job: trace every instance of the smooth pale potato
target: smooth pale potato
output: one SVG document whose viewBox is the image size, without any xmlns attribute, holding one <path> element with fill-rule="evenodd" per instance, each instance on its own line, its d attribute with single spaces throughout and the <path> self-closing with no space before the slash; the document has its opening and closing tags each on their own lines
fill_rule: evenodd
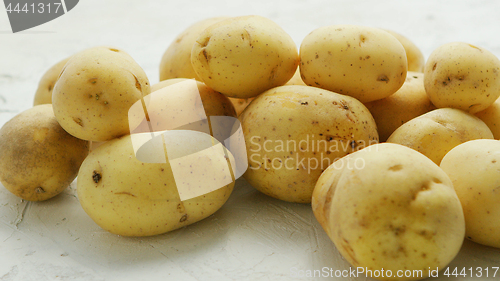
<svg viewBox="0 0 500 281">
<path fill-rule="evenodd" d="M 215 17 L 202 20 L 190 26 L 176 37 L 163 54 L 160 64 L 160 81 L 175 78 L 193 78 L 197 80 L 201 80 L 195 72 L 191 64 L 191 50 L 201 32 L 206 28 L 215 23 L 228 18 L 229 17 Z"/>
<path fill-rule="evenodd" d="M 94 47 L 73 55 L 64 68 L 59 79 L 54 87 L 52 99 L 55 116 L 63 128 L 72 135 L 81 139 L 95 141 L 106 141 L 129 133 L 128 111 L 131 105 L 144 96 L 150 93 L 149 81 L 141 67 L 125 52 L 116 48 L 102 47 Z"/>
<path fill-rule="evenodd" d="M 239 118 L 243 129 L 247 151 L 249 166 L 244 176 L 247 181 L 258 190 L 270 196 L 286 201 L 302 203 L 310 203 L 313 189 L 316 182 L 322 171 L 339 158 L 378 141 L 375 121 L 364 105 L 352 97 L 342 95 L 318 88 L 306 86 L 293 85 L 277 87 L 258 96 L 245 110 Z"/>
<path fill-rule="evenodd" d="M 402 87 L 394 94 L 386 98 L 366 103 L 365 106 L 369 109 L 377 124 L 380 142 L 385 142 L 392 133 L 400 126 L 412 119 L 437 108 L 430 102 L 425 91 L 422 73 L 412 72 L 408 72 L 406 80 Z"/>
<path fill-rule="evenodd" d="M 83 163 L 78 175 L 77 190 L 79 200 L 86 213 L 102 228 L 112 233 L 125 236 L 149 236 L 164 233 L 196 222 L 213 214 L 225 203 L 233 189 L 234 181 L 229 172 L 229 165 L 222 147 L 218 150 L 209 149 L 216 140 L 205 134 L 193 131 L 171 131 L 152 139 L 150 133 L 128 135 L 105 143 L 90 153 Z M 189 189 L 202 192 L 197 196 L 190 198 L 181 196 L 190 190 L 179 188 L 185 185 L 185 180 L 189 183 Z M 229 179 L 229 184 L 217 186 L 215 190 L 210 189 L 212 182 L 219 183 L 222 177 Z M 146 151 L 138 152 L 154 140 L 161 141 L 158 145 L 153 144 Z M 189 156 L 188 161 L 179 160 L 184 156 Z M 137 158 L 140 156 L 148 162 L 142 162 Z M 208 179 L 203 175 L 211 175 Z"/>
<path fill-rule="evenodd" d="M 201 33 L 193 47 L 191 55 L 192 65 L 196 73 L 207 86 L 229 97 L 244 99 L 254 97 L 271 88 L 285 84 L 294 74 L 297 68 L 299 60 L 296 45 L 290 36 L 279 26 L 269 19 L 259 16 L 243 16 L 223 20 L 208 27 Z"/>
<path fill-rule="evenodd" d="M 235 98 L 229 98 L 229 99 L 233 105 L 236 111 L 237 116 L 239 116 L 243 111 L 251 102 L 254 98 L 241 99 Z"/>
<path fill-rule="evenodd" d="M 407 74 L 407 60 L 404 47 L 395 37 L 383 30 L 369 27 L 352 25 L 334 25 L 319 28 L 313 31 L 304 38 L 300 47 L 300 71 L 303 81 L 308 85 L 318 87 L 342 94 L 351 96 L 364 103 L 384 98 L 393 94 L 403 85 Z"/>
<path fill-rule="evenodd" d="M 443 170 L 447 173 L 451 180 L 462 205 L 464 213 L 466 226 L 466 237 L 475 242 L 489 246 L 500 248 L 500 179 L 499 175 L 500 167 L 500 141 L 496 140 L 474 140 L 459 145 L 451 150 L 443 159 L 440 165 Z"/>
<path fill-rule="evenodd" d="M 425 72 L 424 80 L 426 92 L 430 99 L 436 107 L 441 108 L 448 107 L 460 109 L 473 114 L 486 109 L 500 96 L 500 60 L 493 54 L 487 50 L 473 45 L 461 42 L 455 42 L 443 45 L 434 50 L 431 54 L 425 66 L 424 74 Z"/>
<path fill-rule="evenodd" d="M 69 135 L 57 122 L 50 104 L 35 106 L 17 115 L 5 124 L 0 130 L 0 180 L 5 188 L 20 198 L 31 201 L 42 201 L 54 197 L 66 189 L 75 178 L 82 163 L 89 151 L 89 143 Z"/>
<path fill-rule="evenodd" d="M 384 143 L 373 145 L 349 155 L 334 163 L 323 172 L 317 183 L 313 193 L 312 208 L 317 219 L 343 256 L 354 267 L 362 267 L 373 271 L 378 270 L 392 271 L 392 277 L 380 277 L 375 279 L 386 280 L 412 280 L 423 279 L 429 276 L 429 269 L 444 268 L 458 253 L 464 240 L 465 226 L 463 212 L 458 198 L 451 181 L 444 171 L 422 154 L 401 145 Z M 421 270 L 423 276 L 396 277 L 397 270 Z"/>
<path fill-rule="evenodd" d="M 392 35 L 397 38 L 404 48 L 406 53 L 408 65 L 408 71 L 417 72 L 423 73 L 425 64 L 425 58 L 420 50 L 413 42 L 403 35 L 391 30 L 384 30 Z"/>
<path fill-rule="evenodd" d="M 69 56 L 68 58 L 61 60 L 46 71 L 40 80 L 37 90 L 35 94 L 34 100 L 33 104 L 34 106 L 42 104 L 52 104 L 52 92 L 55 84 L 64 66 L 70 58 Z"/>
<path fill-rule="evenodd" d="M 225 96 L 220 93 L 215 91 L 207 86 L 202 82 L 196 81 L 205 112 L 207 116 L 232 116 L 236 118 L 237 114 L 234 107 L 232 102 Z M 151 86 L 151 93 L 162 88 L 181 82 L 190 80 L 185 78 L 177 78 L 165 80 Z"/>
<path fill-rule="evenodd" d="M 407 122 L 395 130 L 388 139 L 387 142 L 400 144 L 416 150 L 428 157 L 438 165 L 446 154 L 454 147 L 469 140 L 480 139 L 493 139 L 493 136 L 487 125 L 477 117 L 457 109 L 447 108 L 441 108 L 429 112 L 413 119 Z"/>
<path fill-rule="evenodd" d="M 476 112 L 476 116 L 480 118 L 482 121 L 486 123 L 492 132 L 495 139 L 500 140 L 500 99 L 499 97 L 491 106 L 484 110 L 477 113 Z"/>
</svg>

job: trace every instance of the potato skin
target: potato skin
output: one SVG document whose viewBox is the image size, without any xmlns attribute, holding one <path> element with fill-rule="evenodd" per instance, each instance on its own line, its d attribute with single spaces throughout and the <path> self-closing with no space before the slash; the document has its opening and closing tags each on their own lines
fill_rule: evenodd
<svg viewBox="0 0 500 281">
<path fill-rule="evenodd" d="M 500 60 L 493 54 L 487 50 L 473 45 L 461 42 L 454 42 L 440 46 L 432 52 L 425 66 L 424 75 L 424 81 L 427 94 L 434 105 L 439 108 L 449 107 L 460 109 L 473 114 L 485 109 L 495 102 L 500 95 Z"/>
<path fill-rule="evenodd" d="M 191 51 L 200 33 L 206 28 L 215 23 L 228 18 L 229 17 L 215 17 L 202 20 L 190 26 L 176 37 L 163 54 L 160 64 L 160 69 L 159 73 L 161 81 L 174 78 L 193 78 L 200 81 L 202 81 L 195 72 L 191 64 Z"/>
<path fill-rule="evenodd" d="M 443 159 L 440 166 L 448 175 L 452 181 L 454 187 L 463 207 L 466 225 L 466 237 L 474 242 L 493 247 L 500 248 L 500 222 L 498 219 L 500 216 L 500 179 L 499 175 L 500 167 L 500 141 L 496 140 L 474 140 L 459 145 L 451 150 Z"/>
<path fill-rule="evenodd" d="M 151 236 L 167 232 L 196 222 L 211 215 L 216 211 L 226 202 L 234 187 L 234 180 L 229 184 L 204 195 L 181 201 L 179 193 L 169 160 L 164 163 L 145 163 L 138 160 L 134 152 L 134 144 L 147 142 L 151 137 L 150 133 L 143 133 L 124 136 L 107 142 L 98 147 L 90 153 L 83 163 L 78 175 L 77 190 L 79 200 L 84 210 L 101 228 L 115 234 L 125 236 Z M 168 156 L 198 150 L 203 140 L 198 139 L 199 132 L 187 131 L 173 131 L 175 145 L 175 149 L 168 152 Z M 195 170 L 190 173 L 191 177 L 196 177 L 198 173 L 212 173 L 214 168 L 221 167 L 228 164 L 223 153 L 215 154 L 204 151 L 198 157 L 212 160 L 210 167 L 193 164 Z M 186 167 L 187 175 L 190 168 Z"/>
<path fill-rule="evenodd" d="M 41 201 L 49 199 L 57 195 L 67 188 L 77 175 L 80 165 L 89 152 L 89 143 L 69 135 L 57 122 L 50 104 L 36 106 L 19 114 L 6 123 L 0 130 L 0 180 L 5 187 L 16 196 L 29 201 Z"/>
<path fill-rule="evenodd" d="M 493 139 L 493 136 L 487 125 L 477 117 L 457 109 L 447 108 L 441 108 L 429 112 L 407 122 L 395 130 L 388 139 L 387 142 L 401 144 L 416 150 L 425 155 L 439 165 L 443 157 L 454 147 L 469 140 L 478 139 Z"/>
<path fill-rule="evenodd" d="M 492 132 L 494 137 L 496 140 L 500 140 L 500 98 L 499 98 L 490 106 L 486 109 L 475 114 L 478 117 L 484 122 L 486 123 Z"/>
<path fill-rule="evenodd" d="M 150 85 L 145 73 L 139 65 L 125 52 L 116 48 L 104 47 L 94 47 L 73 55 L 64 68 L 59 79 L 54 87 L 52 99 L 55 116 L 63 128 L 72 135 L 81 139 L 95 141 L 106 141 L 129 133 L 128 114 L 129 107 L 142 97 L 150 93 Z"/>
<path fill-rule="evenodd" d="M 44 104 L 52 104 L 52 92 L 56 82 L 57 81 L 62 70 L 65 65 L 70 58 L 69 57 L 60 61 L 47 70 L 41 78 L 34 98 L 33 106 Z"/>
<path fill-rule="evenodd" d="M 230 116 L 237 117 L 236 111 L 230 99 L 220 93 L 215 91 L 207 86 L 202 82 L 196 81 L 205 112 L 207 116 Z M 151 93 L 162 88 L 184 81 L 189 80 L 184 78 L 177 78 L 173 79 L 168 79 L 160 82 L 151 86 Z"/>
<path fill-rule="evenodd" d="M 403 35 L 391 30 L 385 30 L 396 38 L 403 46 L 405 50 L 407 58 L 408 66 L 408 71 L 423 73 L 425 65 L 425 58 L 420 50 L 413 42 Z"/>
<path fill-rule="evenodd" d="M 465 226 L 462 209 L 450 179 L 442 170 L 425 156 L 409 148 L 395 144 L 383 143 L 373 145 L 340 159 L 323 172 L 317 183 L 313 193 L 312 208 L 317 219 L 343 256 L 354 267 L 360 267 L 376 270 L 392 270 L 392 278 L 376 278 L 382 280 L 416 280 L 428 277 L 429 268 L 443 268 L 456 256 L 460 249 L 464 238 Z M 395 276 L 398 270 L 422 270 L 424 276 L 416 276 L 399 278 Z"/>
<path fill-rule="evenodd" d="M 406 80 L 402 87 L 397 92 L 390 96 L 383 99 L 365 103 L 365 106 L 369 109 L 377 124 L 380 142 L 385 142 L 394 131 L 399 127 L 410 120 L 437 108 L 430 102 L 430 101 L 426 94 L 424 86 L 423 73 L 412 72 L 408 72 Z"/>
<path fill-rule="evenodd" d="M 259 16 L 243 16 L 223 20 L 208 27 L 201 33 L 193 47 L 191 55 L 191 63 L 196 73 L 207 86 L 229 97 L 238 98 L 249 98 L 254 97 L 271 88 L 285 84 L 295 73 L 298 63 L 298 55 L 296 45 L 290 36 L 279 26 L 269 19 Z"/>
<path fill-rule="evenodd" d="M 370 144 L 378 142 L 378 137 L 375 123 L 372 116 L 363 104 L 351 97 L 342 95 L 318 88 L 306 86 L 294 85 L 277 87 L 267 91 L 257 97 L 245 110 L 239 118 L 243 129 L 249 161 L 249 166 L 243 177 L 254 187 L 265 194 L 285 201 L 303 203 L 310 203 L 313 188 L 321 172 L 338 158 Z"/>
<path fill-rule="evenodd" d="M 305 37 L 300 46 L 300 71 L 303 81 L 308 85 L 325 89 L 342 94 L 351 96 L 364 103 L 384 98 L 396 92 L 403 84 L 406 78 L 407 70 L 407 60 L 404 48 L 396 38 L 384 30 L 368 27 L 352 25 L 335 25 L 318 28 Z"/>
</svg>

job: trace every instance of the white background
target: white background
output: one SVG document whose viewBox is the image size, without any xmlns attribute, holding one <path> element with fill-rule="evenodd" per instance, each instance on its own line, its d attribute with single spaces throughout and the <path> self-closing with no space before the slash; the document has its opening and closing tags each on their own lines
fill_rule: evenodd
<svg viewBox="0 0 500 281">
<path fill-rule="evenodd" d="M 167 234 L 148 238 L 124 238 L 107 233 L 94 224 L 82 210 L 75 195 L 74 184 L 60 196 L 46 202 L 36 203 L 23 202 L 0 186 L 0 280 L 260 280 L 313 280 L 317 278 L 294 278 L 289 275 L 296 270 L 310 270 L 324 268 L 343 269 L 348 267 L 315 219 L 309 205 L 294 204 L 279 201 L 260 194 L 240 179 L 228 203 L 214 215 L 201 222 Z M 37 84 L 44 71 L 60 60 L 86 48 L 99 45 L 114 45 L 127 51 L 145 70 L 152 84 L 158 82 L 158 72 L 161 56 L 175 36 L 196 21 L 210 17 L 258 14 L 274 20 L 288 32 L 299 46 L 302 39 L 311 31 L 321 26 L 336 24 L 358 24 L 391 29 L 407 36 L 419 47 L 427 58 L 436 47 L 448 42 L 462 41 L 484 47 L 500 57 L 500 1 L 491 0 L 475 1 L 303 1 L 299 0 L 259 1 L 179 1 L 83 0 L 67 14 L 50 22 L 23 32 L 12 34 L 4 7 L 0 7 L 0 126 L 18 113 L 31 107 Z M 459 269 L 473 267 L 500 266 L 500 251 L 466 242 L 459 255 L 450 265 Z M 434 280 L 479 280 L 472 278 L 439 277 Z M 366 280 L 361 277 L 338 280 Z"/>
</svg>

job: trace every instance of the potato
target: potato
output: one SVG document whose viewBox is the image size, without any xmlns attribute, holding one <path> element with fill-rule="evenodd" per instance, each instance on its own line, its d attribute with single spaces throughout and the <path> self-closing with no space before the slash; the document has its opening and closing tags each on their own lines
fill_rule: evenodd
<svg viewBox="0 0 500 281">
<path fill-rule="evenodd" d="M 487 50 L 473 45 L 461 42 L 455 42 L 442 45 L 432 52 L 425 66 L 424 75 L 424 79 L 425 87 L 427 94 L 434 105 L 439 108 L 448 107 L 460 109 L 473 114 L 486 109 L 500 96 L 500 60 L 493 54 Z"/>
<path fill-rule="evenodd" d="M 390 30 L 384 30 L 386 31 L 398 39 L 398 40 L 403 46 L 405 50 L 407 58 L 408 67 L 408 71 L 417 72 L 423 73 L 425 64 L 425 59 L 422 53 L 418 47 L 410 40 L 404 36 L 394 31 Z"/>
<path fill-rule="evenodd" d="M 310 203 L 313 189 L 316 182 L 322 171 L 337 159 L 368 145 L 378 141 L 375 121 L 364 105 L 352 97 L 342 95 L 318 88 L 306 86 L 294 85 L 277 87 L 261 94 L 248 106 L 239 118 L 242 126 L 246 144 L 249 167 L 244 176 L 247 181 L 258 190 L 270 196 L 286 201 L 302 203 Z"/>
<path fill-rule="evenodd" d="M 77 190 L 79 200 L 86 213 L 102 228 L 112 233 L 125 236 L 148 236 L 164 233 L 191 224 L 209 216 L 219 209 L 227 200 L 233 189 L 234 183 L 224 151 L 220 145 L 212 145 L 212 141 L 218 142 L 209 135 L 199 132 L 178 130 L 180 131 L 170 131 L 152 138 L 150 133 L 128 135 L 105 143 L 90 153 L 82 165 L 78 175 Z"/>
<path fill-rule="evenodd" d="M 303 81 L 308 85 L 318 87 L 342 94 L 351 96 L 364 103 L 384 98 L 393 94 L 402 86 L 406 78 L 407 70 L 407 60 L 404 47 L 394 36 L 380 29 L 368 27 L 351 25 L 335 25 L 318 28 L 305 37 L 300 47 L 300 70 Z"/>
<path fill-rule="evenodd" d="M 175 38 L 164 53 L 160 63 L 160 81 L 175 78 L 193 78 L 197 80 L 201 80 L 196 73 L 195 73 L 191 64 L 191 51 L 200 33 L 206 28 L 215 23 L 228 18 L 229 17 L 215 17 L 202 20 L 190 26 Z"/>
<path fill-rule="evenodd" d="M 476 112 L 476 116 L 480 118 L 482 121 L 486 123 L 492 132 L 495 139 L 500 140 L 500 99 L 499 97 L 491 106 L 484 110 L 477 113 Z"/>
<path fill-rule="evenodd" d="M 401 144 L 416 150 L 428 157 L 438 165 L 443 157 L 454 147 L 469 140 L 478 139 L 493 139 L 493 135 L 485 123 L 478 118 L 461 110 L 449 108 L 441 108 L 429 112 L 407 122 L 395 130 L 388 139 L 387 142 Z"/>
<path fill-rule="evenodd" d="M 207 116 L 237 116 L 235 109 L 231 101 L 225 96 L 215 91 L 208 87 L 202 82 L 196 81 L 201 99 Z M 165 80 L 151 86 L 151 91 L 153 92 L 162 88 L 181 82 L 189 80 L 184 78 L 178 78 L 172 79 Z"/>
<path fill-rule="evenodd" d="M 42 104 L 52 104 L 52 92 L 55 84 L 64 66 L 70 58 L 69 56 L 68 58 L 61 60 L 46 71 L 40 80 L 37 90 L 35 94 L 34 100 L 33 104 L 34 106 Z"/>
<path fill-rule="evenodd" d="M 271 20 L 260 16 L 243 16 L 223 20 L 208 27 L 201 33 L 193 47 L 191 55 L 192 65 L 196 73 L 207 86 L 230 97 L 239 98 L 249 98 L 254 97 L 271 88 L 285 84 L 294 74 L 298 65 L 298 55 L 296 46 L 293 40 L 284 30 Z"/>
<path fill-rule="evenodd" d="M 57 122 L 50 104 L 38 105 L 19 114 L 3 125 L 0 131 L 0 180 L 6 189 L 22 199 L 32 201 L 43 201 L 58 195 L 75 179 L 81 164 L 89 152 L 89 143 L 69 135 Z"/>
<path fill-rule="evenodd" d="M 322 173 L 314 189 L 312 207 L 315 216 L 342 255 L 354 267 L 373 271 L 366 276 L 382 280 L 415 280 L 429 277 L 429 269 L 444 268 L 458 254 L 464 239 L 465 227 L 463 212 L 451 181 L 444 171 L 423 155 L 413 150 L 397 144 L 382 143 L 374 145 L 353 153 L 335 162 Z M 407 269 L 412 273 L 410 277 L 398 277 L 397 274 L 404 274 Z"/>
<path fill-rule="evenodd" d="M 457 146 L 445 155 L 440 166 L 448 175 L 452 181 L 463 208 L 465 219 L 466 237 L 475 242 L 485 245 L 500 248 L 500 222 L 498 219 L 500 216 L 500 179 L 499 175 L 500 167 L 500 141 L 496 140 L 472 140 Z"/>
<path fill-rule="evenodd" d="M 241 99 L 235 98 L 229 98 L 229 99 L 233 105 L 236 111 L 237 116 L 239 116 L 243 111 L 251 102 L 254 98 Z"/>
<path fill-rule="evenodd" d="M 141 67 L 125 52 L 114 48 L 102 47 L 95 47 L 83 51 L 74 55 L 68 62 L 63 70 L 59 79 L 54 87 L 52 100 L 55 115 L 58 121 L 66 131 L 77 138 L 94 141 L 106 141 L 129 133 L 128 111 L 131 105 L 144 96 L 150 93 L 149 81 Z"/>
<path fill-rule="evenodd" d="M 440 165 L 443 170 L 447 173 L 451 180 L 462 205 L 465 217 L 466 231 L 466 237 L 475 242 L 489 246 L 500 248 L 500 222 L 498 218 L 500 217 L 500 179 L 499 175 L 500 167 L 500 141 L 496 140 L 473 140 L 457 146 L 445 155 Z"/>
<path fill-rule="evenodd" d="M 415 72 L 408 72 L 406 80 L 402 87 L 397 92 L 390 96 L 383 99 L 365 103 L 365 105 L 370 111 L 376 121 L 380 140 L 381 142 L 385 142 L 392 133 L 400 126 L 412 119 L 437 108 L 431 103 L 426 94 L 423 81 L 423 74 Z"/>
</svg>

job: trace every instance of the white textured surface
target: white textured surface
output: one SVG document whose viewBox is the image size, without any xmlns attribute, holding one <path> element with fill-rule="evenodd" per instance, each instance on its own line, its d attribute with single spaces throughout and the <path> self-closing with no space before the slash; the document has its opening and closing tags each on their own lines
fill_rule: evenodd
<svg viewBox="0 0 500 281">
<path fill-rule="evenodd" d="M 340 269 L 348 267 L 315 219 L 309 205 L 294 204 L 279 201 L 258 193 L 243 180 L 239 180 L 228 203 L 214 215 L 194 225 L 163 235 L 147 238 L 127 238 L 115 236 L 100 229 L 82 210 L 75 196 L 74 184 L 60 196 L 46 202 L 36 203 L 23 202 L 0 187 L 0 280 L 86 280 L 299 280 L 290 277 L 291 268 L 310 270 L 325 267 Z M 157 82 L 159 61 L 165 49 L 177 34 L 194 22 L 212 16 L 258 14 L 272 19 L 282 26 L 299 45 L 303 37 L 316 28 L 325 25 L 346 23 L 366 25 L 391 29 L 407 36 L 419 46 L 426 57 L 439 45 L 454 41 L 463 41 L 481 46 L 500 56 L 499 18 L 500 1 L 493 0 L 477 1 L 304 1 L 300 0 L 258 1 L 180 1 L 82 0 L 72 11 L 56 20 L 18 34 L 12 34 L 4 8 L 0 8 L 0 125 L 18 113 L 30 107 L 40 76 L 54 63 L 80 50 L 97 45 L 114 45 L 128 51 L 145 70 L 153 84 Z M 500 250 L 481 246 L 466 241 L 459 255 L 450 266 L 459 268 L 500 266 Z M 435 280 L 478 280 L 474 278 L 440 277 Z M 338 278 L 349 280 L 365 280 L 365 278 Z M 301 278 L 308 281 L 316 278 Z"/>
</svg>

